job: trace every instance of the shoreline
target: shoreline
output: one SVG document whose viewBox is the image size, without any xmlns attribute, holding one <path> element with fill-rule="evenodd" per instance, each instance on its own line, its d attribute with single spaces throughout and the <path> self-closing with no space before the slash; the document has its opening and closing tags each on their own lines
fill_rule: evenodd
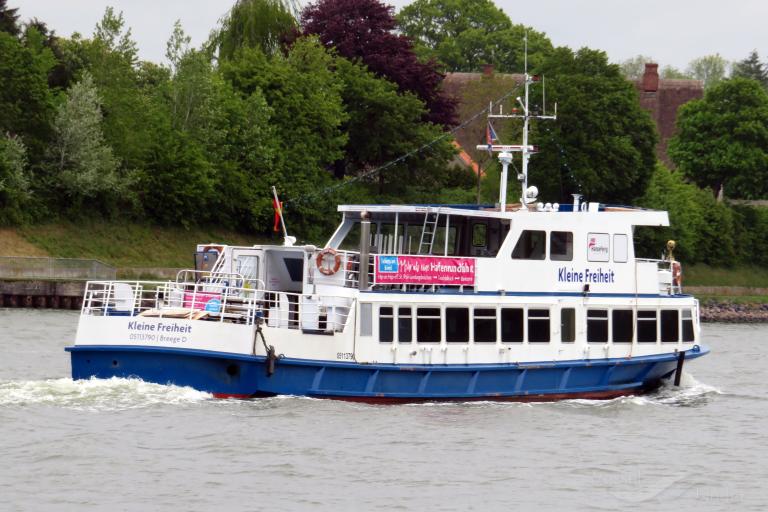
<svg viewBox="0 0 768 512">
<path fill-rule="evenodd" d="M 760 303 L 736 303 L 724 301 L 720 301 L 706 300 L 706 303 L 701 303 L 700 308 L 701 323 L 759 323 L 768 322 L 768 304 Z"/>
</svg>

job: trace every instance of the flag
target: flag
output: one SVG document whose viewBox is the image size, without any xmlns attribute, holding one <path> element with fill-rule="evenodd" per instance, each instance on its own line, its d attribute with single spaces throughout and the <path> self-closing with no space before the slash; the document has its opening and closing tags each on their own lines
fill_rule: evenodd
<svg viewBox="0 0 768 512">
<path fill-rule="evenodd" d="M 486 134 L 486 143 L 489 147 L 488 150 L 490 153 L 491 149 L 490 147 L 495 143 L 493 142 L 498 142 L 498 138 L 496 133 L 489 120 L 487 125 Z"/>
<path fill-rule="evenodd" d="M 283 203 L 282 201 L 278 202 L 276 198 L 273 198 L 274 218 L 274 224 L 273 228 L 274 232 L 280 232 L 280 224 L 281 220 Z"/>
</svg>

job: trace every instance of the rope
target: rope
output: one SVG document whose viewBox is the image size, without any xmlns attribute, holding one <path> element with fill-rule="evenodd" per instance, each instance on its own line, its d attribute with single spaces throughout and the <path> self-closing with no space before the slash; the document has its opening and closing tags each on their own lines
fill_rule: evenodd
<svg viewBox="0 0 768 512">
<path fill-rule="evenodd" d="M 495 107 L 514 93 L 519 89 L 519 85 L 494 101 L 487 107 L 477 112 L 469 118 L 450 130 L 417 148 L 376 168 L 372 169 L 340 183 L 303 196 L 285 201 L 286 204 L 294 204 L 301 203 L 313 198 L 326 195 L 351 184 L 376 174 L 396 165 L 419 153 L 423 152 L 439 142 L 447 138 L 474 121 L 479 117 Z"/>
</svg>

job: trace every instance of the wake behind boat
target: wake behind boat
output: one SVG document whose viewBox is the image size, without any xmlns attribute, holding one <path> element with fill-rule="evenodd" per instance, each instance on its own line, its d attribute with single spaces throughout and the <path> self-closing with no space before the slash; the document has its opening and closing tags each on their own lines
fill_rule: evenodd
<svg viewBox="0 0 768 512">
<path fill-rule="evenodd" d="M 699 303 L 681 290 L 681 265 L 674 259 L 671 242 L 665 260 L 637 259 L 632 238 L 635 226 L 669 226 L 667 212 L 584 202 L 576 195 L 571 205 L 537 203 L 537 189 L 527 186 L 527 159 L 537 149 L 528 143 L 528 122 L 535 118 L 555 118 L 528 113 L 528 88 L 538 79 L 526 73 L 521 114 L 491 114 L 490 118 L 520 118 L 524 121 L 522 145 L 495 145 L 492 135 L 484 149 L 497 152 L 503 168 L 499 205 L 341 205 L 342 222 L 322 249 L 311 245 L 295 246 L 287 235 L 285 245 L 230 246 L 210 243 L 197 246 L 194 270 L 182 271 L 173 282 L 108 281 L 87 283 L 75 344 L 65 349 L 71 353 L 73 379 L 135 377 L 151 382 L 188 386 L 224 397 L 252 397 L 282 394 L 369 401 L 468 400 L 554 400 L 566 398 L 607 398 L 650 391 L 672 376 L 679 379 L 685 361 L 708 353 L 700 344 Z M 507 172 L 514 151 L 522 153 L 521 195 L 519 204 L 506 204 Z"/>
</svg>

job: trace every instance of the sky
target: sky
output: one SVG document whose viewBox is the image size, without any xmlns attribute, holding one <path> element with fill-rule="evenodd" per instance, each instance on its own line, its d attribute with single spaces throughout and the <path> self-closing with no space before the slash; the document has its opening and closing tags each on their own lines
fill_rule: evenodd
<svg viewBox="0 0 768 512">
<path fill-rule="evenodd" d="M 729 2 L 709 0 L 540 0 L 496 0 L 496 5 L 503 9 L 515 23 L 522 23 L 547 34 L 556 46 L 564 45 L 576 49 L 583 46 L 606 51 L 611 61 L 619 62 L 640 54 L 651 57 L 662 66 L 669 65 L 682 69 L 694 58 L 716 53 L 731 61 L 743 59 L 756 48 L 765 62 L 768 55 L 768 31 L 764 28 L 768 15 L 768 0 L 733 0 Z M 235 0 L 8 0 L 9 7 L 18 7 L 23 20 L 36 17 L 44 21 L 60 35 L 69 36 L 76 31 L 89 37 L 108 4 L 122 13 L 138 45 L 141 59 L 163 63 L 166 42 L 177 18 L 192 38 L 192 44 L 197 47 L 206 39 L 220 17 L 226 13 Z M 398 9 L 408 4 L 410 0 L 389 1 Z"/>
</svg>

